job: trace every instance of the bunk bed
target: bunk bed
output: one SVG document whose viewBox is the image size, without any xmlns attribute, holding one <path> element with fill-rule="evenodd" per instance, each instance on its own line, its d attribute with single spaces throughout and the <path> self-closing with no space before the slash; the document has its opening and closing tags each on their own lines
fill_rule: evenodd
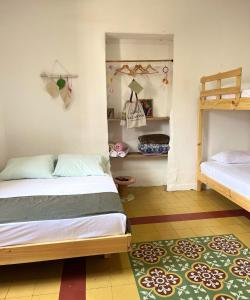
<svg viewBox="0 0 250 300">
<path fill-rule="evenodd" d="M 197 155 L 197 191 L 201 191 L 204 184 L 215 190 L 233 202 L 250 212 L 250 193 L 243 193 L 243 190 L 240 184 L 246 184 L 250 190 L 250 180 L 246 179 L 247 172 L 250 172 L 250 165 L 248 169 L 240 170 L 242 177 L 240 178 L 236 177 L 239 172 L 234 172 L 233 166 L 231 166 L 230 173 L 231 178 L 226 183 L 217 176 L 218 171 L 218 167 L 210 165 L 210 172 L 205 172 L 204 163 L 202 163 L 203 133 L 204 112 L 211 110 L 228 110 L 233 111 L 246 110 L 250 110 L 250 90 L 241 90 L 242 68 L 239 68 L 229 71 L 202 77 L 200 81 L 201 85 L 198 118 L 198 132 Z M 221 168 L 220 172 L 221 176 L 230 170 Z M 222 81 L 230 82 L 230 86 L 223 86 Z M 235 182 L 235 181 L 239 182 L 238 188 L 234 185 L 229 183 Z M 210 89 L 212 84 L 216 85 L 215 88 Z"/>
</svg>

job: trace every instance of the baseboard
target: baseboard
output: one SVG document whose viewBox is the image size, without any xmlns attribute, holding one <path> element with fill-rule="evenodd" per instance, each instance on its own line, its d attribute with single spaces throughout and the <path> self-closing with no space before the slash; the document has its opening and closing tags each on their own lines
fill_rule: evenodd
<svg viewBox="0 0 250 300">
<path fill-rule="evenodd" d="M 167 185 L 167 191 L 171 191 L 186 190 L 196 190 L 196 185 L 195 183 L 191 183 L 189 184 L 175 184 Z"/>
</svg>

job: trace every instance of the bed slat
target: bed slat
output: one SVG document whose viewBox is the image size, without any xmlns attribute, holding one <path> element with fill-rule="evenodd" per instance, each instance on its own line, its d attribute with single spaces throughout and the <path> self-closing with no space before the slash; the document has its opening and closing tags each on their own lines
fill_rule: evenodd
<svg viewBox="0 0 250 300">
<path fill-rule="evenodd" d="M 224 95 L 228 94 L 228 95 L 232 94 L 236 94 L 240 93 L 240 87 L 235 86 L 235 87 L 222 88 L 218 89 L 213 89 L 209 90 L 201 91 L 200 96 L 201 94 L 201 97 L 211 96 Z"/>
</svg>

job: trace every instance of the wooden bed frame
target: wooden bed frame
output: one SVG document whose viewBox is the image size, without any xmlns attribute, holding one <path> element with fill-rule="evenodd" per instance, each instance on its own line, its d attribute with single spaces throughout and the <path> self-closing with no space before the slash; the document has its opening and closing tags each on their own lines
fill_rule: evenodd
<svg viewBox="0 0 250 300">
<path fill-rule="evenodd" d="M 93 238 L 79 240 L 61 241 L 57 242 L 47 243 L 32 244 L 2 247 L 0 247 L 0 265 L 6 265 L 24 263 L 43 261 L 53 260 L 77 257 L 97 255 L 117 253 L 130 251 L 131 247 L 131 233 L 123 235 L 112 236 Z"/>
<path fill-rule="evenodd" d="M 206 110 L 250 110 L 250 98 L 241 98 L 241 84 L 242 68 L 238 68 L 230 71 L 224 72 L 209 76 L 202 77 L 200 81 L 202 86 L 201 88 L 199 105 L 198 120 L 198 132 L 197 155 L 197 191 L 202 191 L 202 185 L 204 184 L 209 186 L 233 202 L 250 212 L 250 199 L 241 195 L 219 183 L 213 179 L 202 174 L 201 175 L 200 165 L 202 161 L 203 132 L 203 117 Z M 235 85 L 225 88 L 221 88 L 221 81 L 225 79 L 235 79 Z M 210 82 L 216 82 L 216 89 L 206 89 L 206 84 Z M 222 98 L 223 95 L 229 95 L 233 95 L 233 98 L 227 99 Z M 208 100 L 206 99 L 211 96 L 215 96 L 215 100 Z"/>
</svg>

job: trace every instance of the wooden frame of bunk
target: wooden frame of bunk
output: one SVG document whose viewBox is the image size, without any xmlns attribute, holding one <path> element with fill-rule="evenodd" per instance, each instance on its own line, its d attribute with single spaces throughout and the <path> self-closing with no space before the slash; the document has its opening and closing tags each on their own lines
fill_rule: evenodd
<svg viewBox="0 0 250 300">
<path fill-rule="evenodd" d="M 238 68 L 233 70 L 216 74 L 209 76 L 205 76 L 200 79 L 201 85 L 198 118 L 198 132 L 197 155 L 197 191 L 202 191 L 202 185 L 204 184 L 209 186 L 233 202 L 250 212 L 250 199 L 241 195 L 219 183 L 213 179 L 201 173 L 200 169 L 200 165 L 202 161 L 203 135 L 203 123 L 204 111 L 211 110 L 250 110 L 250 98 L 241 98 L 241 84 L 242 68 Z M 235 79 L 235 84 L 230 87 L 222 88 L 222 80 L 226 79 Z M 206 83 L 216 82 L 216 89 L 206 89 Z M 223 95 L 232 95 L 232 98 L 228 99 L 223 98 Z M 207 97 L 213 97 L 213 99 L 208 100 Z"/>
<path fill-rule="evenodd" d="M 99 255 L 116 253 L 125 252 L 129 252 L 131 248 L 131 233 L 122 235 L 91 238 L 74 240 L 66 241 L 62 241 L 47 243 L 40 243 L 23 245 L 0 247 L 0 265 L 5 265 L 25 263 L 43 261 L 53 260 L 77 257 Z"/>
</svg>

